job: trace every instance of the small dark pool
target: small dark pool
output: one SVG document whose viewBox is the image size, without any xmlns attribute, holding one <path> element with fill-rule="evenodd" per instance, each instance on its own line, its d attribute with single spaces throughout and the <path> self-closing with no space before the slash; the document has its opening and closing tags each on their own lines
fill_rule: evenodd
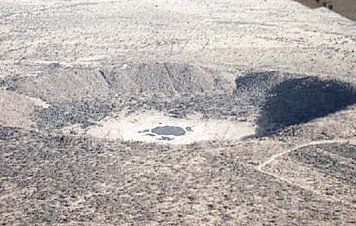
<svg viewBox="0 0 356 226">
<path fill-rule="evenodd" d="M 182 136 L 186 134 L 186 132 L 183 128 L 174 126 L 164 126 L 160 127 L 157 127 L 152 129 L 151 132 L 158 135 L 169 135 L 178 136 Z"/>
</svg>

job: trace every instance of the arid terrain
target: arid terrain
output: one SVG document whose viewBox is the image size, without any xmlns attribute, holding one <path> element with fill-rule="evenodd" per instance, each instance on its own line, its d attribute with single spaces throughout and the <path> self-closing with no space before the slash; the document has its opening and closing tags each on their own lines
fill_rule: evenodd
<svg viewBox="0 0 356 226">
<path fill-rule="evenodd" d="M 352 1 L 329 1 L 324 8 L 321 1 L 265 0 L 168 0 L 0 0 L 0 225 L 356 225 L 356 35 L 355 6 Z"/>
</svg>

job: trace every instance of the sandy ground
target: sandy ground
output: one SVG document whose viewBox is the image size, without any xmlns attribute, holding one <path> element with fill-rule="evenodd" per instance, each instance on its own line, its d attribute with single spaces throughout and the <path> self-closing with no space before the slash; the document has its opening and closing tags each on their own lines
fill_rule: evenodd
<svg viewBox="0 0 356 226">
<path fill-rule="evenodd" d="M 163 0 L 155 1 L 78 1 L 33 1 L 0 1 L 2 12 L 0 16 L 2 29 L 0 50 L 1 54 L 0 59 L 1 76 L 10 76 L 16 74 L 29 75 L 41 72 L 41 65 L 55 62 L 66 67 L 97 67 L 118 62 L 188 62 L 223 69 L 246 71 L 251 70 L 279 70 L 352 79 L 355 71 L 355 38 L 356 32 L 355 23 L 325 8 L 308 9 L 296 2 L 284 0 L 272 0 L 226 1 L 222 2 L 177 0 L 167 2 Z"/>
<path fill-rule="evenodd" d="M 33 122 L 35 117 L 35 107 L 42 108 L 48 108 L 50 105 L 40 99 L 36 98 L 30 97 L 13 92 L 4 90 L 0 90 L 0 125 L 3 126 L 21 127 L 28 128 L 35 125 Z"/>
<path fill-rule="evenodd" d="M 155 142 L 167 144 L 188 144 L 203 141 L 218 141 L 239 140 L 248 136 L 254 135 L 254 126 L 248 123 L 224 120 L 203 119 L 198 115 L 191 115 L 183 119 L 181 119 L 170 117 L 158 112 L 146 112 L 142 113 L 138 112 L 128 116 L 122 116 L 117 119 L 110 118 L 97 123 L 99 124 L 90 128 L 85 132 L 94 137 L 109 139 L 122 139 L 126 141 L 134 141 Z M 161 126 L 175 126 L 183 128 L 190 128 L 184 136 L 163 136 L 174 140 L 162 140 L 162 136 L 155 135 L 154 137 L 152 133 L 146 131 Z M 76 130 L 76 132 L 83 133 L 83 132 Z"/>
<path fill-rule="evenodd" d="M 338 14 L 340 1 L 335 4 L 335 12 L 324 7 L 308 7 L 293 0 L 227 0 L 221 1 L 207 0 L 0 0 L 0 224 L 7 225 L 283 225 L 356 225 L 355 177 L 356 100 L 353 96 L 356 79 L 356 22 Z M 267 109 L 266 123 L 277 113 L 293 123 L 271 134 L 252 136 L 258 128 L 257 120 L 261 118 L 261 109 Z M 186 130 L 185 136 L 168 136 L 172 141 L 160 140 L 162 136 L 146 136 L 156 126 L 178 126 Z M 306 111 L 320 110 L 321 105 L 323 113 L 304 121 L 288 119 Z M 340 97 L 340 109 L 328 105 L 328 99 L 334 94 Z M 271 100 L 279 111 L 266 108 L 267 100 Z M 179 112 L 173 117 L 168 115 L 173 111 Z M 290 100 L 300 103 L 296 108 Z"/>
</svg>

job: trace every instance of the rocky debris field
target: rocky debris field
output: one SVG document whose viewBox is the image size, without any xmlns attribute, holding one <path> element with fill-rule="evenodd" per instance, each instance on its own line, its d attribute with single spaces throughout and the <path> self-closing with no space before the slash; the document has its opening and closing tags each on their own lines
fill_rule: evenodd
<svg viewBox="0 0 356 226">
<path fill-rule="evenodd" d="M 260 161 L 273 153 L 264 148 L 282 149 L 285 145 L 276 141 L 254 141 L 226 144 L 211 144 L 210 149 L 205 145 L 196 144 L 175 148 L 150 144 L 119 142 L 103 142 L 99 140 L 26 132 L 10 128 L 2 128 L 0 141 L 1 147 L 2 186 L 1 195 L 2 200 L 1 217 L 2 224 L 133 224 L 165 224 L 169 222 L 176 224 L 184 224 L 188 222 L 195 224 L 235 224 L 238 217 L 240 224 L 302 224 L 317 224 L 324 221 L 333 224 L 353 224 L 356 220 L 353 213 L 356 209 L 354 205 L 327 199 L 314 192 L 261 173 L 254 168 L 253 161 Z M 249 151 L 254 147 L 258 147 L 256 151 Z"/>
</svg>

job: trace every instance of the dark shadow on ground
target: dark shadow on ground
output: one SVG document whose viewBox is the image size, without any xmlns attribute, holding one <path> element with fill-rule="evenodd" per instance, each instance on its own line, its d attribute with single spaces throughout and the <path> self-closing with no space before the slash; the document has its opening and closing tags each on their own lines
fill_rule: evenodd
<svg viewBox="0 0 356 226">
<path fill-rule="evenodd" d="M 354 21 L 356 21 L 356 1 L 354 0 L 293 0 L 300 3 L 310 8 L 313 8 L 326 7 L 339 14 L 345 17 Z"/>
<path fill-rule="evenodd" d="M 260 72 L 253 72 L 240 76 L 235 79 L 235 85 L 236 85 L 234 94 L 240 98 L 248 99 L 249 104 L 256 107 L 260 107 L 264 104 L 266 95 L 270 89 L 279 83 L 283 81 L 284 77 L 277 72 L 273 71 L 264 71 Z"/>
<path fill-rule="evenodd" d="M 346 83 L 334 80 L 322 80 L 316 77 L 305 77 L 303 78 L 295 78 L 286 80 L 278 84 L 269 91 L 265 102 L 261 110 L 259 119 L 257 121 L 258 130 L 257 131 L 259 135 L 273 134 L 289 126 L 307 122 L 317 118 L 326 116 L 330 114 L 346 108 L 348 106 L 356 103 L 356 88 L 348 83 Z"/>
</svg>

